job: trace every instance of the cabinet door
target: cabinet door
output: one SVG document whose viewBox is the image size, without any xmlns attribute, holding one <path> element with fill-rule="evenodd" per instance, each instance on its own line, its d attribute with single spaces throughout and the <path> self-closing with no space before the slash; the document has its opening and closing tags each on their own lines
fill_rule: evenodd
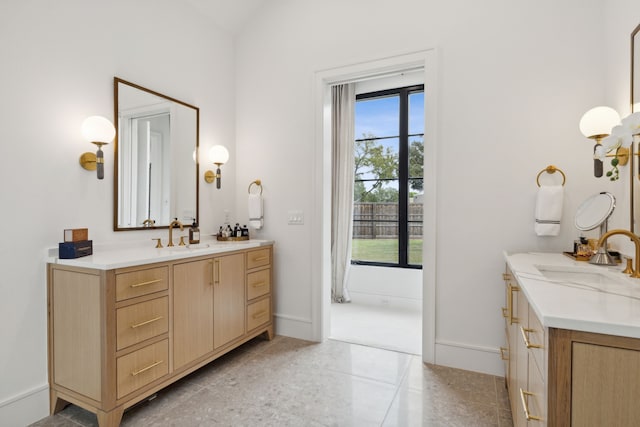
<svg viewBox="0 0 640 427">
<path fill-rule="evenodd" d="M 209 259 L 174 265 L 173 270 L 173 341 L 174 369 L 177 369 L 202 356 L 213 351 L 213 325 L 214 259 Z"/>
<path fill-rule="evenodd" d="M 214 347 L 218 348 L 239 337 L 245 333 L 245 265 L 244 261 L 245 257 L 243 253 L 239 253 L 215 258 L 214 263 L 214 310 L 213 330 Z"/>
</svg>

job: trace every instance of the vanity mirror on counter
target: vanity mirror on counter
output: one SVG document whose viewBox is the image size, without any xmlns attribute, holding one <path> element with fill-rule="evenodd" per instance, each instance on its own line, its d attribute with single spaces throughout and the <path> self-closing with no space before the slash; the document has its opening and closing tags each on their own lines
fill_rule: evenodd
<svg viewBox="0 0 640 427">
<path fill-rule="evenodd" d="M 640 202 L 640 158 L 637 156 L 640 155 L 640 149 L 637 143 L 633 142 L 631 151 L 632 155 L 631 174 L 630 221 L 630 231 L 637 234 L 640 233 L 640 207 L 633 206 L 636 202 Z M 631 34 L 631 51 L 630 98 L 632 112 L 636 112 L 640 111 L 640 23 Z"/>
<path fill-rule="evenodd" d="M 581 231 L 590 231 L 600 226 L 599 238 L 608 231 L 608 220 L 615 208 L 615 198 L 612 193 L 602 192 L 586 199 L 578 208 L 575 215 L 574 223 L 576 228 Z M 591 258 L 591 263 L 599 265 L 616 265 L 616 263 L 603 245 L 598 250 Z"/>
<path fill-rule="evenodd" d="M 145 229 L 150 226 L 166 228 L 173 219 L 178 218 L 182 223 L 198 222 L 199 209 L 198 184 L 199 108 L 168 96 L 115 77 L 114 82 L 114 100 L 116 135 L 114 169 L 114 231 Z"/>
</svg>

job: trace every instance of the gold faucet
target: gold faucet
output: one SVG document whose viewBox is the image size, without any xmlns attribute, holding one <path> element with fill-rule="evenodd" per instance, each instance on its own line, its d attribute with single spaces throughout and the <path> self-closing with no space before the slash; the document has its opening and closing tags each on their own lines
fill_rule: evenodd
<svg viewBox="0 0 640 427">
<path fill-rule="evenodd" d="M 155 221 L 151 219 L 147 219 L 142 222 L 143 227 L 154 227 L 155 225 Z"/>
<path fill-rule="evenodd" d="M 182 223 L 176 219 L 170 223 L 169 226 L 169 241 L 167 245 L 167 247 L 171 247 L 174 246 L 172 239 L 172 231 L 174 227 L 174 226 L 178 225 L 181 231 L 184 229 Z"/>
<path fill-rule="evenodd" d="M 624 235 L 628 237 L 634 242 L 635 246 L 635 263 L 636 265 L 634 270 L 631 274 L 631 277 L 636 278 L 640 278 L 640 238 L 633 233 L 629 231 L 622 229 L 615 229 L 609 231 L 602 235 L 598 242 L 597 246 L 599 249 L 603 245 L 610 236 L 619 234 Z"/>
</svg>

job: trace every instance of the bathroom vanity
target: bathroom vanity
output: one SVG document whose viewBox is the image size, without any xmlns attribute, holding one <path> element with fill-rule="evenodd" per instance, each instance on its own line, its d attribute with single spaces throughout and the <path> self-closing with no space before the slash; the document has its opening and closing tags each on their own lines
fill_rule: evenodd
<svg viewBox="0 0 640 427">
<path fill-rule="evenodd" d="M 51 413 L 56 413 L 70 402 L 97 414 L 100 427 L 119 425 L 125 409 L 255 337 L 263 334 L 268 340 L 273 337 L 273 295 L 272 276 L 273 242 L 251 240 L 244 242 L 213 242 L 194 248 L 179 247 L 156 249 L 149 243 L 149 247 L 96 249 L 92 256 L 69 260 L 52 258 L 48 264 L 48 283 L 49 377 Z"/>
<path fill-rule="evenodd" d="M 532 425 L 549 426 L 637 426 L 640 422 L 640 408 L 637 404 L 640 398 L 640 279 L 632 279 L 620 272 L 620 268 L 599 267 L 576 261 L 560 254 L 524 253 L 505 256 L 506 262 L 505 282 L 506 304 L 502 311 L 505 322 L 506 346 L 501 351 L 505 364 L 506 382 L 515 427 Z"/>
</svg>

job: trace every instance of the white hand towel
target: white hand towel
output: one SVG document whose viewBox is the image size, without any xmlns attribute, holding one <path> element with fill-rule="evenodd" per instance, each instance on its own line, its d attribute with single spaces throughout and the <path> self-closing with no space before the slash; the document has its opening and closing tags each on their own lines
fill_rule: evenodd
<svg viewBox="0 0 640 427">
<path fill-rule="evenodd" d="M 261 194 L 249 194 L 248 201 L 249 225 L 253 228 L 257 230 L 262 228 L 263 224 L 263 200 Z"/>
<path fill-rule="evenodd" d="M 557 236 L 560 231 L 560 221 L 562 216 L 563 198 L 563 186 L 540 186 L 537 195 L 535 214 L 535 231 L 538 236 Z"/>
</svg>

